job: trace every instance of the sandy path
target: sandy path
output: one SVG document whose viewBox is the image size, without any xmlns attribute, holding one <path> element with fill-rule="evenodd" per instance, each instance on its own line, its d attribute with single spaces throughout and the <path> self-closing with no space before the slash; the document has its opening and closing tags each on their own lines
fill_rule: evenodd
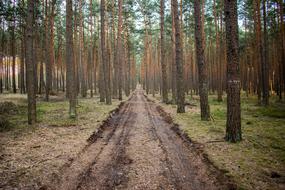
<svg viewBox="0 0 285 190">
<path fill-rule="evenodd" d="M 196 189 L 228 189 L 228 187 L 220 182 L 218 175 L 213 171 L 193 149 L 190 144 L 178 136 L 171 128 L 173 124 L 166 122 L 164 117 L 162 117 L 156 104 L 149 102 L 143 94 L 143 90 L 136 90 L 132 96 L 120 109 L 105 125 L 104 130 L 93 141 L 72 163 L 62 170 L 62 174 L 57 183 L 47 185 L 49 189 L 96 189 L 100 190 L 105 189 L 183 189 L 187 190 Z"/>
</svg>

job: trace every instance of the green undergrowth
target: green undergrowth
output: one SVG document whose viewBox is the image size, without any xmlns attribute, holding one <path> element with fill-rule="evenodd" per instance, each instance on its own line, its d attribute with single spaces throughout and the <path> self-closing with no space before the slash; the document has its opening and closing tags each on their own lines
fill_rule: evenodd
<svg viewBox="0 0 285 190">
<path fill-rule="evenodd" d="M 77 113 L 78 117 L 75 119 L 70 118 L 68 113 L 69 107 L 69 102 L 63 97 L 59 97 L 53 96 L 49 102 L 44 101 L 43 98 L 39 97 L 37 103 L 37 125 L 33 127 L 28 125 L 27 120 L 27 104 L 26 95 L 12 94 L 7 94 L 3 95 L 0 95 L 0 102 L 13 102 L 17 107 L 17 114 L 5 114 L 5 119 L 8 121 L 9 125 L 7 128 L 0 130 L 0 132 L 9 131 L 13 131 L 16 133 L 20 133 L 25 131 L 36 130 L 36 128 L 41 126 L 48 127 L 67 127 L 81 125 L 95 124 L 102 121 L 106 117 L 110 111 L 114 109 L 121 103 L 117 100 L 113 100 L 113 105 L 107 105 L 104 103 L 99 102 L 99 97 L 89 98 L 78 98 Z"/>
<path fill-rule="evenodd" d="M 285 104 L 277 101 L 272 97 L 270 102 L 270 106 L 266 107 L 258 106 L 256 97 L 252 96 L 248 97 L 242 95 L 241 100 L 242 116 L 241 114 L 242 122 L 243 140 L 236 144 L 225 142 L 224 140 L 226 120 L 226 98 L 222 102 L 218 102 L 215 95 L 210 95 L 209 100 L 211 115 L 211 121 L 201 121 L 200 117 L 199 100 L 198 96 L 191 97 L 187 95 L 186 100 L 192 106 L 187 106 L 186 113 L 180 114 L 176 114 L 176 106 L 172 105 L 161 104 L 166 111 L 170 112 L 176 123 L 180 124 L 180 126 L 189 136 L 193 141 L 204 145 L 204 150 L 212 162 L 229 176 L 231 175 L 241 189 L 281 189 L 285 187 Z M 161 102 L 161 98 L 157 95 L 154 99 L 158 102 Z"/>
</svg>

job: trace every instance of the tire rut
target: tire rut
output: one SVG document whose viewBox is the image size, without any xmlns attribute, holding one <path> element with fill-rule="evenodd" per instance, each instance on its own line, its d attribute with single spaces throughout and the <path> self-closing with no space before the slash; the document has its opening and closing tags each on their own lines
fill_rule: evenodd
<svg viewBox="0 0 285 190">
<path fill-rule="evenodd" d="M 83 190 L 92 189 L 96 190 L 123 189 L 177 189 L 182 190 L 207 189 L 229 189 L 226 183 L 221 182 L 214 170 L 210 170 L 207 163 L 204 162 L 202 157 L 195 151 L 191 147 L 190 141 L 186 141 L 173 131 L 174 124 L 170 121 L 162 114 L 155 103 L 148 101 L 142 90 L 137 89 L 126 103 L 100 127 L 89 139 L 90 143 L 74 161 L 63 169 L 57 183 L 48 189 L 73 190 L 74 189 Z"/>
<path fill-rule="evenodd" d="M 153 112 L 150 107 L 150 103 L 145 100 L 146 101 L 145 106 L 148 113 L 148 116 L 152 124 L 153 133 L 155 137 L 159 140 L 160 145 L 159 145 L 162 149 L 165 157 L 164 161 L 169 171 L 170 172 L 165 172 L 164 175 L 168 177 L 168 178 L 172 180 L 172 185 L 175 186 L 176 189 L 182 189 L 182 187 L 180 183 L 179 184 L 179 180 L 176 176 L 174 172 L 172 167 L 172 163 L 170 162 L 167 150 L 163 144 L 163 142 L 160 136 L 158 135 L 157 130 L 157 123 L 155 120 L 155 119 L 152 114 Z M 176 185 L 173 185 L 174 184 Z"/>
<path fill-rule="evenodd" d="M 116 129 L 116 131 L 121 130 L 118 136 L 114 142 L 114 147 L 106 148 L 111 150 L 103 150 L 105 151 L 104 155 L 99 154 L 103 157 L 95 160 L 98 162 L 95 161 L 79 184 L 76 189 L 113 189 L 117 186 L 121 185 L 125 181 L 127 180 L 124 174 L 123 166 L 130 163 L 131 161 L 125 153 L 125 148 L 128 143 L 128 137 L 130 130 L 126 130 L 126 126 L 132 123 L 131 117 L 135 117 L 135 114 L 128 109 L 128 111 L 124 113 L 127 114 L 123 120 L 118 122 L 121 124 L 116 125 L 117 128 L 120 127 L 121 129 Z M 106 154 L 110 154 L 110 161 L 104 160 L 108 155 Z M 103 159 L 101 163 L 99 159 Z"/>
<path fill-rule="evenodd" d="M 130 106 L 128 103 L 124 103 L 124 104 L 117 113 L 116 113 L 103 124 L 102 131 L 96 132 L 91 136 L 88 140 L 90 144 L 86 147 L 83 150 L 72 162 L 68 164 L 63 168 L 61 170 L 61 174 L 57 175 L 57 177 L 53 177 L 52 181 L 58 181 L 55 184 L 51 183 L 44 188 L 49 189 L 57 189 L 61 190 L 68 189 L 68 190 L 77 189 L 82 186 L 82 181 L 86 180 L 86 178 L 91 172 L 92 168 L 98 161 L 105 148 L 109 145 L 111 141 L 114 141 L 114 137 L 113 137 L 118 129 L 117 124 L 127 119 L 123 116 L 129 112 Z"/>
</svg>

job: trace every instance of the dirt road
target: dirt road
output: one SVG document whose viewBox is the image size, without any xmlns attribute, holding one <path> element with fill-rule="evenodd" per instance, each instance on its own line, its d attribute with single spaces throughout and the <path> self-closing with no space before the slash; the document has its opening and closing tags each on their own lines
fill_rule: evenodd
<svg viewBox="0 0 285 190">
<path fill-rule="evenodd" d="M 148 101 L 144 95 L 142 90 L 136 90 L 130 99 L 107 121 L 99 132 L 91 138 L 90 144 L 82 153 L 63 169 L 57 183 L 47 185 L 47 189 L 81 189 L 96 189 L 100 190 L 105 189 L 181 189 L 189 190 L 196 189 L 228 189 L 227 183 L 221 183 L 220 174 L 211 168 L 209 166 L 198 153 L 194 151 L 190 143 L 182 139 L 176 132 L 172 130 L 173 124 L 167 122 L 160 112 L 157 105 Z"/>
</svg>

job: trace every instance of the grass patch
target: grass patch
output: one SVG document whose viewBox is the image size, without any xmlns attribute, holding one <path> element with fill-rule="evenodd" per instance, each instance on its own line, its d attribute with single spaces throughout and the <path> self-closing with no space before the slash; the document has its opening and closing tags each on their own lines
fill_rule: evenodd
<svg viewBox="0 0 285 190">
<path fill-rule="evenodd" d="M 38 97 L 37 106 L 38 123 L 34 126 L 27 125 L 27 104 L 26 95 L 0 94 L 0 102 L 9 101 L 15 103 L 18 109 L 16 114 L 9 114 L 7 118 L 12 127 L 0 133 L 0 186 L 4 188 L 6 187 L 16 189 L 30 189 L 48 181 L 55 174 L 59 173 L 61 168 L 79 154 L 88 144 L 87 140 L 100 125 L 102 121 L 108 117 L 110 111 L 115 109 L 119 105 L 120 101 L 114 99 L 112 105 L 107 105 L 99 102 L 99 97 L 79 99 L 77 109 L 78 117 L 70 120 L 68 111 L 69 107 L 69 103 L 65 100 L 64 96 L 51 96 L 50 102 L 45 102 L 43 97 Z"/>
<path fill-rule="evenodd" d="M 107 105 L 99 102 L 99 97 L 89 98 L 78 98 L 77 112 L 78 116 L 75 120 L 69 117 L 69 102 L 63 97 L 51 96 L 51 100 L 47 102 L 41 97 L 38 98 L 37 103 L 37 126 L 41 126 L 64 127 L 82 125 L 94 122 L 93 124 L 100 121 L 101 117 L 106 115 L 119 104 L 119 100 L 114 100 L 112 105 Z M 12 130 L 16 132 L 16 133 L 20 133 L 26 130 L 33 130 L 33 127 L 29 126 L 27 120 L 27 106 L 26 95 L 14 94 L 0 94 L 0 108 L 6 112 L 6 107 L 1 106 L 3 104 L 11 103 L 16 106 L 17 110 L 17 114 L 5 114 L 5 122 L 3 118 L 3 126 L 5 123 L 5 130 L 1 131 L 8 131 Z"/>
<path fill-rule="evenodd" d="M 209 95 L 209 101 L 212 120 L 207 122 L 200 120 L 199 96 L 186 97 L 186 101 L 198 106 L 192 107 L 186 107 L 186 113 L 180 114 L 176 114 L 176 106 L 161 104 L 172 116 L 174 119 L 189 136 L 192 140 L 204 145 L 204 150 L 208 155 L 211 161 L 228 175 L 233 177 L 241 189 L 279 189 L 284 187 L 285 171 L 285 104 L 275 101 L 275 97 L 271 98 L 270 106 L 266 107 L 257 106 L 257 98 L 253 96 L 246 97 L 243 93 L 241 97 L 243 142 L 234 144 L 223 141 L 225 133 L 226 119 L 226 97 L 222 102 L 218 102 L 215 95 Z M 273 175 L 277 173 L 279 175 Z"/>
<path fill-rule="evenodd" d="M 285 109 L 283 105 L 282 107 L 282 103 L 281 105 L 280 103 L 276 105 L 272 105 L 266 108 L 263 107 L 258 109 L 259 114 L 263 115 L 264 116 L 276 118 L 281 118 L 285 119 Z"/>
</svg>

